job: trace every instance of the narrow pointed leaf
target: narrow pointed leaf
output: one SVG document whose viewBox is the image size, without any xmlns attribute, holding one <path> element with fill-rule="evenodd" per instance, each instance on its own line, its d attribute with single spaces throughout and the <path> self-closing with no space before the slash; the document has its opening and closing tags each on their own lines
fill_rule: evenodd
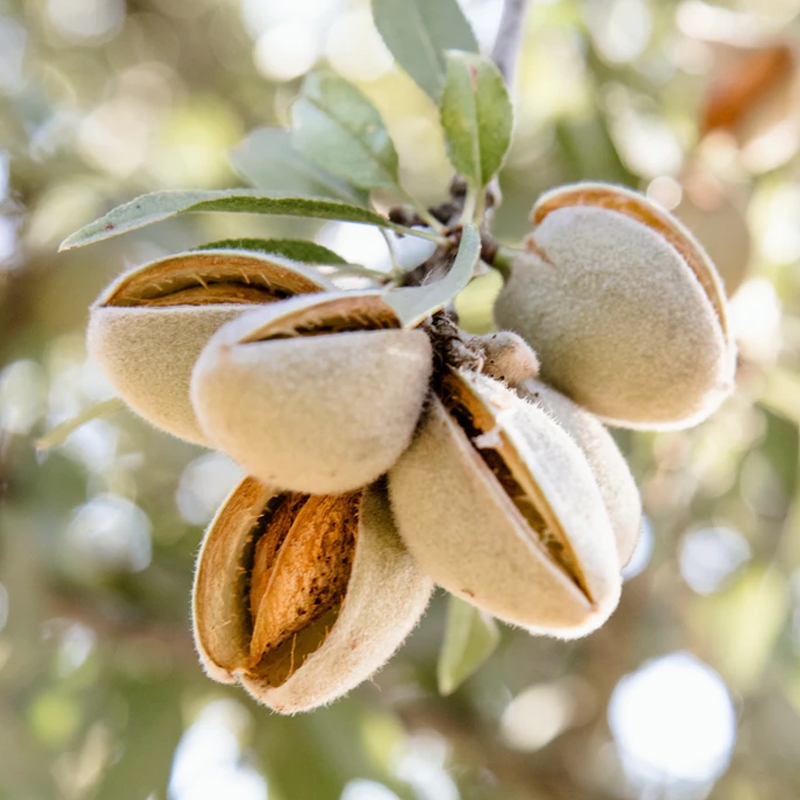
<svg viewBox="0 0 800 800">
<path fill-rule="evenodd" d="M 389 289 L 385 294 L 385 300 L 395 310 L 405 326 L 412 327 L 451 302 L 456 296 L 470 281 L 480 256 L 481 246 L 480 235 L 476 226 L 468 225 L 464 229 L 455 259 L 448 273 L 441 279 L 432 283 L 420 286 Z"/>
<path fill-rule="evenodd" d="M 374 22 L 385 43 L 398 63 L 409 75 L 437 104 L 444 88 L 447 68 L 445 52 L 453 49 L 478 53 L 478 45 L 473 31 L 456 0 L 373 0 L 372 5 Z"/>
<path fill-rule="evenodd" d="M 361 265 L 348 262 L 336 253 L 321 245 L 304 240 L 243 238 L 221 240 L 196 247 L 193 251 L 204 250 L 242 250 L 259 252 L 313 266 L 325 267 L 337 275 L 367 278 L 385 283 L 390 279 L 386 273 L 369 269 Z"/>
<path fill-rule="evenodd" d="M 463 681 L 476 671 L 495 650 L 500 640 L 500 633 L 496 622 L 491 616 L 454 596 L 450 595 L 445 635 L 437 666 L 437 675 L 439 691 L 443 695 L 448 695 L 455 691 Z"/>
<path fill-rule="evenodd" d="M 120 397 L 113 397 L 88 407 L 75 416 L 56 425 L 43 436 L 33 443 L 38 451 L 46 451 L 64 444 L 70 435 L 84 425 L 96 419 L 113 414 L 125 408 L 126 404 Z"/>
<path fill-rule="evenodd" d="M 378 111 L 356 87 L 338 76 L 324 73 L 312 73 L 305 80 L 301 94 L 292 107 L 293 143 L 298 150 L 313 161 L 356 186 L 364 188 L 395 188 L 398 183 L 398 155 Z"/>
<path fill-rule="evenodd" d="M 364 223 L 385 227 L 387 221 L 378 214 L 366 208 L 331 200 L 276 195 L 256 190 L 235 189 L 218 191 L 169 191 L 144 195 L 116 208 L 104 216 L 76 232 L 62 242 L 60 249 L 65 250 L 104 240 L 183 213 L 199 211 L 217 211 L 307 217 Z"/>
<path fill-rule="evenodd" d="M 253 131 L 229 153 L 230 161 L 238 174 L 253 187 L 287 195 L 333 199 L 368 206 L 368 193 L 355 188 L 312 161 L 292 147 L 292 136 L 291 131 L 277 128 L 261 128 Z"/>
<path fill-rule="evenodd" d="M 221 240 L 202 245 L 197 250 L 226 249 L 247 250 L 279 255 L 292 260 L 304 263 L 327 265 L 338 265 L 346 263 L 345 259 L 333 251 L 321 245 L 306 240 L 241 238 Z"/>
<path fill-rule="evenodd" d="M 488 59 L 478 55 L 452 51 L 447 54 L 448 64 L 445 86 L 440 105 L 441 119 L 444 130 L 449 158 L 454 167 L 475 187 L 483 188 L 501 167 L 510 144 L 513 121 L 513 110 L 503 78 L 496 66 Z"/>
<path fill-rule="evenodd" d="M 331 277 L 344 277 L 365 278 L 371 280 L 373 284 L 384 285 L 390 282 L 391 278 L 388 273 L 378 270 L 374 270 L 359 264 L 353 263 L 345 263 L 347 264 L 334 265 Z"/>
</svg>

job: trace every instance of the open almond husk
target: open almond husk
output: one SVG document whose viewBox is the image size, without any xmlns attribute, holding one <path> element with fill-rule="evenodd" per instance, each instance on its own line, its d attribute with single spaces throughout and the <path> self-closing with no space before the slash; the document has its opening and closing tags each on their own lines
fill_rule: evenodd
<svg viewBox="0 0 800 800">
<path fill-rule="evenodd" d="M 568 638 L 584 635 L 602 624 L 618 604 L 621 580 L 614 533 L 603 498 L 583 452 L 545 410 L 520 398 L 516 393 L 487 376 L 447 369 L 412 444 L 389 473 L 390 496 L 399 531 L 413 556 L 435 581 L 450 592 L 505 621 L 538 632 Z"/>
<path fill-rule="evenodd" d="M 380 291 L 358 291 L 299 297 L 250 312 L 220 329 L 210 340 L 198 360 L 191 381 L 191 399 L 206 437 L 262 481 L 288 490 L 318 494 L 337 494 L 365 486 L 386 472 L 409 444 L 426 396 L 432 367 L 432 348 L 427 334 L 421 329 L 404 329 L 395 313 L 383 300 Z"/>
<path fill-rule="evenodd" d="M 385 489 L 378 484 L 340 496 L 311 496 L 278 491 L 252 478 L 245 478 L 231 494 L 208 529 L 198 558 L 193 597 L 194 640 L 207 675 L 223 683 L 240 682 L 255 699 L 281 713 L 290 714 L 331 702 L 364 681 L 387 661 L 422 616 L 434 586 L 407 552 L 395 530 Z"/>
<path fill-rule="evenodd" d="M 578 446 L 588 461 L 606 507 L 614 533 L 620 567 L 625 566 L 631 558 L 641 531 L 642 509 L 641 497 L 627 463 L 611 435 L 597 418 L 551 387 L 539 381 L 530 379 L 517 386 L 517 391 L 524 399 L 541 408 L 555 420 Z"/>
<path fill-rule="evenodd" d="M 542 196 L 532 211 L 533 231 L 512 261 L 510 275 L 494 306 L 497 325 L 519 332 L 535 350 L 541 362 L 541 378 L 608 423 L 624 427 L 661 429 L 687 427 L 703 420 L 732 392 L 736 350 L 728 327 L 725 294 L 713 264 L 689 231 L 667 212 L 636 193 L 616 186 L 589 183 L 560 187 Z"/>
<path fill-rule="evenodd" d="M 267 304 L 295 295 L 323 291 L 332 288 L 328 281 L 309 267 L 275 256 L 242 250 L 210 249 L 177 254 L 135 268 L 118 277 L 91 306 L 87 338 L 88 350 L 122 398 L 131 408 L 156 427 L 190 442 L 208 444 L 197 422 L 189 400 L 189 382 L 194 363 L 210 336 L 224 323 L 242 314 L 248 306 Z"/>
</svg>

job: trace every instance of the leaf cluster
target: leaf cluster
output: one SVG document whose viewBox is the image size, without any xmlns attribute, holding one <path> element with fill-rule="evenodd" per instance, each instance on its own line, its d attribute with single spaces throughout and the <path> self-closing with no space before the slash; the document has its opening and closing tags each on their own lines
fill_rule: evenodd
<svg viewBox="0 0 800 800">
<path fill-rule="evenodd" d="M 450 162 L 466 184 L 465 194 L 444 223 L 404 189 L 399 155 L 379 111 L 357 87 L 332 72 L 309 73 L 293 105 L 290 129 L 264 128 L 253 131 L 231 154 L 232 165 L 250 188 L 209 191 L 167 191 L 141 196 L 115 209 L 66 238 L 61 249 L 75 248 L 104 240 L 180 214 L 203 211 L 290 216 L 372 225 L 386 231 L 428 239 L 439 245 L 420 281 L 407 275 L 397 266 L 388 275 L 377 275 L 358 265 L 347 265 L 342 257 L 312 242 L 300 240 L 227 240 L 224 246 L 272 253 L 303 262 L 335 267 L 339 273 L 374 278 L 385 287 L 386 299 L 410 327 L 450 304 L 474 276 L 487 240 L 485 195 L 487 187 L 502 165 L 511 141 L 513 113 L 505 81 L 492 61 L 477 53 L 477 39 L 455 0 L 400 2 L 396 0 L 374 0 L 374 23 L 397 61 L 438 106 Z M 372 201 L 372 190 L 387 190 L 402 206 L 383 214 Z M 438 280 L 427 280 L 428 273 L 444 264 L 447 268 Z M 412 221 L 408 226 L 396 221 L 398 217 Z"/>
</svg>

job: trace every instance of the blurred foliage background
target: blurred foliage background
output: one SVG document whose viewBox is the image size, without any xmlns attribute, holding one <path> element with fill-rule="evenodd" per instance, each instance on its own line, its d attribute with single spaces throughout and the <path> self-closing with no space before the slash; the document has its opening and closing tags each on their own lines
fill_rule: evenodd
<svg viewBox="0 0 800 800">
<path fill-rule="evenodd" d="M 91 421 L 51 452 L 36 452 L 36 438 L 113 393 L 84 354 L 86 307 L 120 269 L 201 242 L 233 236 L 308 235 L 360 263 L 378 267 L 387 259 L 383 239 L 368 227 L 229 215 L 192 215 L 80 251 L 56 255 L 61 238 L 112 206 L 149 190 L 238 185 L 226 152 L 257 125 L 283 125 L 303 74 L 323 63 L 358 85 L 378 106 L 399 149 L 405 187 L 429 204 L 442 199 L 451 176 L 433 104 L 391 61 L 361 0 L 0 0 L 0 799 L 321 800 L 506 800 L 560 798 L 787 800 L 800 796 L 800 504 L 798 464 L 800 409 L 800 76 L 800 0 L 566 0 L 532 3 L 514 88 L 517 110 L 513 148 L 500 179 L 505 201 L 493 220 L 497 234 L 511 244 L 525 234 L 527 212 L 539 191 L 573 179 L 605 179 L 638 188 L 683 217 L 716 259 L 728 287 L 740 354 L 737 392 L 711 420 L 689 432 L 619 435 L 642 490 L 648 521 L 616 614 L 587 640 L 565 643 L 506 629 L 492 658 L 451 697 L 438 697 L 434 674 L 445 621 L 443 597 L 437 597 L 419 629 L 375 680 L 326 710 L 281 719 L 203 676 L 190 642 L 189 597 L 194 557 L 204 526 L 239 474 L 228 460 L 157 433 L 126 411 Z M 475 282 L 458 301 L 465 326 L 485 331 L 499 278 L 491 273 Z M 497 0 L 463 0 L 485 52 L 490 49 L 503 4 Z"/>
</svg>

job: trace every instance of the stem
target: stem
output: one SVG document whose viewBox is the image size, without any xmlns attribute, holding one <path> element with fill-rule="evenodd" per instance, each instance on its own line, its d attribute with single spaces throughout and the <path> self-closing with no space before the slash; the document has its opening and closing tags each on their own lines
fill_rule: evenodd
<svg viewBox="0 0 800 800">
<path fill-rule="evenodd" d="M 500 273 L 503 278 L 504 282 L 507 282 L 511 274 L 511 267 L 516 251 L 506 247 L 500 246 L 496 250 L 491 257 L 491 261 L 486 259 L 489 264 Z"/>
<path fill-rule="evenodd" d="M 504 78 L 507 85 L 511 85 L 522 39 L 524 18 L 527 10 L 529 0 L 505 0 L 499 28 L 491 56 Z"/>
<path fill-rule="evenodd" d="M 380 232 L 386 243 L 389 254 L 391 265 L 391 271 L 388 277 L 393 279 L 398 277 L 403 273 L 397 262 L 393 243 L 386 229 L 380 228 Z"/>
<path fill-rule="evenodd" d="M 450 242 L 446 237 L 438 235 L 434 232 L 420 228 L 411 228 L 400 224 L 387 221 L 384 227 L 391 229 L 400 234 L 414 236 L 434 242 L 440 245 L 446 245 Z"/>
<path fill-rule="evenodd" d="M 442 234 L 445 230 L 445 226 L 431 214 L 425 206 L 413 196 L 407 192 L 404 188 L 400 187 L 402 195 L 405 201 L 412 205 L 419 217 L 429 225 L 436 232 Z"/>
<path fill-rule="evenodd" d="M 471 185 L 470 184 L 467 191 L 460 221 L 462 225 L 466 225 L 472 222 L 476 219 L 476 214 L 478 198 L 479 193 L 477 188 Z"/>
<path fill-rule="evenodd" d="M 480 225 L 484 220 L 486 208 L 486 189 L 478 193 L 476 199 L 476 204 L 473 221 L 477 224 Z"/>
</svg>

